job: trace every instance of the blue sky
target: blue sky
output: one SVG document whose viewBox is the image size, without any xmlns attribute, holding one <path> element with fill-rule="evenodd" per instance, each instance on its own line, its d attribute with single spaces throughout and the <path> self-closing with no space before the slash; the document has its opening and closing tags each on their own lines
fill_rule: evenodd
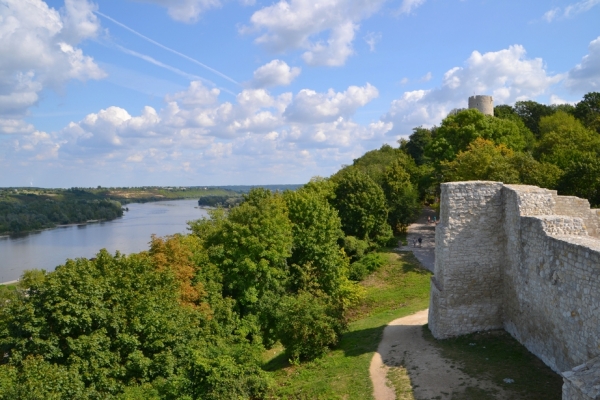
<svg viewBox="0 0 600 400">
<path fill-rule="evenodd" d="M 367 151 L 408 136 L 414 127 L 436 125 L 454 108 L 465 107 L 470 94 L 492 94 L 496 105 L 531 99 L 548 104 L 579 101 L 586 92 L 600 91 L 600 0 L 504 1 L 478 0 L 287 0 L 186 0 L 86 1 L 0 0 L 0 186 L 36 186 L 47 187 L 303 183 L 316 175 L 327 176 Z"/>
</svg>

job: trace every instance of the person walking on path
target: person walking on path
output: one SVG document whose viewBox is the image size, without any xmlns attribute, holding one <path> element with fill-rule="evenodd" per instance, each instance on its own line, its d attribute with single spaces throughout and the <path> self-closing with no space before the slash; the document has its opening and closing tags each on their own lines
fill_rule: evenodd
<svg viewBox="0 0 600 400">
<path fill-rule="evenodd" d="M 422 247 L 422 239 L 420 236 L 418 239 L 419 247 Z"/>
<path fill-rule="evenodd" d="M 427 223 L 430 224 L 431 222 L 431 218 L 429 215 L 427 218 Z"/>
</svg>

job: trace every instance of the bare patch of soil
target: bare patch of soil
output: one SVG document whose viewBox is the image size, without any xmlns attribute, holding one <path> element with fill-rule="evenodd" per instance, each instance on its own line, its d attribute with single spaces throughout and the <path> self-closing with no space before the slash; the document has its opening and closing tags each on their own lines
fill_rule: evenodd
<svg viewBox="0 0 600 400">
<path fill-rule="evenodd" d="M 377 351 L 371 360 L 370 373 L 374 388 L 374 399 L 379 400 L 395 400 L 398 391 L 398 398 L 422 400 L 427 399 L 506 399 L 511 398 L 504 389 L 489 381 L 472 377 L 459 370 L 460 365 L 441 356 L 439 349 L 423 338 L 423 325 L 427 323 L 428 310 L 423 310 L 412 315 L 392 321 L 385 329 Z M 412 398 L 407 386 L 408 382 L 412 390 Z"/>
</svg>

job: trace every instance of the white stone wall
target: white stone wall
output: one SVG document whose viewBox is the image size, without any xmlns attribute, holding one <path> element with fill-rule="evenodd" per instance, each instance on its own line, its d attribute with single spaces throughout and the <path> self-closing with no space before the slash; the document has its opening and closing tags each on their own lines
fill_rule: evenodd
<svg viewBox="0 0 600 400">
<path fill-rule="evenodd" d="M 597 237 L 600 220 L 595 210 L 590 210 L 587 201 L 573 197 L 558 196 L 556 192 L 531 186 L 505 185 L 495 182 L 459 182 L 442 185 L 441 223 L 436 230 L 436 257 L 435 274 L 432 279 L 429 323 L 435 338 L 442 338 L 502 327 L 557 372 L 565 371 L 600 356 L 600 241 Z M 573 394 L 579 390 L 565 379 L 565 399 L 579 399 Z M 600 362 L 589 367 L 600 377 Z"/>
<path fill-rule="evenodd" d="M 431 287 L 429 326 L 436 338 L 443 338 L 482 330 L 502 328 L 501 307 L 502 298 L 496 294 L 502 291 L 501 273 L 504 262 L 504 249 L 505 237 L 503 231 L 498 229 L 502 221 L 502 183 L 473 181 L 460 183 L 450 183 L 442 185 L 440 217 L 440 222 L 436 229 L 435 267 Z"/>
</svg>

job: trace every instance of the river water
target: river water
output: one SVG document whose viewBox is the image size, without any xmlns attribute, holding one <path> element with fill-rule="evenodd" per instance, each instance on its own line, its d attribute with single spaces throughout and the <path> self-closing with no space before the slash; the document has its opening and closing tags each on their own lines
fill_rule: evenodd
<svg viewBox="0 0 600 400">
<path fill-rule="evenodd" d="M 207 215 L 206 210 L 198 208 L 196 200 L 176 200 L 136 204 L 128 204 L 129 211 L 124 213 L 124 217 L 109 221 L 84 225 L 66 226 L 16 237 L 0 237 L 0 282 L 16 281 L 25 269 L 44 269 L 51 272 L 59 265 L 64 264 L 66 259 L 83 257 L 92 258 L 102 247 L 113 253 L 117 250 L 126 254 L 147 250 L 151 234 L 162 236 L 187 232 L 187 221 L 195 220 Z"/>
</svg>

